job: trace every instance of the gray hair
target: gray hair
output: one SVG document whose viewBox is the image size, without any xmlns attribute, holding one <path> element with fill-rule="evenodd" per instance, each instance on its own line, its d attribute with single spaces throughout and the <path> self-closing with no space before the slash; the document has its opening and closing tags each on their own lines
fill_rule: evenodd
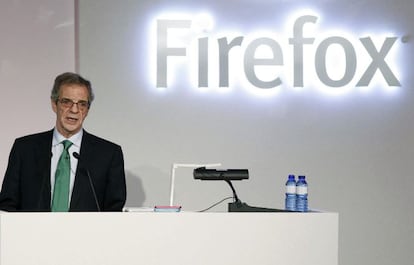
<svg viewBox="0 0 414 265">
<path fill-rule="evenodd" d="M 70 72 L 66 72 L 59 75 L 55 78 L 54 84 L 51 93 L 51 99 L 55 101 L 55 102 L 59 99 L 59 95 L 60 89 L 63 85 L 72 85 L 74 84 L 84 86 L 87 88 L 89 96 L 88 97 L 89 104 L 91 104 L 94 99 L 94 93 L 93 93 L 90 81 L 87 80 L 78 74 Z"/>
</svg>

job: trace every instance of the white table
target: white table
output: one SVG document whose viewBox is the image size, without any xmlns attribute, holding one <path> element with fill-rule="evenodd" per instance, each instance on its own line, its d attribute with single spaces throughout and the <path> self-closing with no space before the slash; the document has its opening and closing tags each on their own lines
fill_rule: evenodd
<svg viewBox="0 0 414 265">
<path fill-rule="evenodd" d="M 192 213 L 188 212 L 176 213 L 131 212 L 127 213 L 9 213 L 1 212 L 0 217 L 0 265 L 64 265 L 68 264 L 85 265 L 127 265 L 131 264 L 156 265 L 166 264 L 193 265 L 326 265 L 338 265 L 338 213 Z"/>
</svg>

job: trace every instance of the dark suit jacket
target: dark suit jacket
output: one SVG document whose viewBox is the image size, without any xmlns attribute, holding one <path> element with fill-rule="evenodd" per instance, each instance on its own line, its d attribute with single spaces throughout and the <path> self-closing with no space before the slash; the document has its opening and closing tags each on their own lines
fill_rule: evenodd
<svg viewBox="0 0 414 265">
<path fill-rule="evenodd" d="M 8 211 L 50 211 L 51 194 L 50 175 L 51 154 L 53 130 L 27 136 L 16 139 L 12 148 L 0 195 L 0 209 Z M 98 211 L 88 176 L 88 172 L 91 177 L 101 211 L 121 211 L 126 201 L 126 188 L 123 155 L 120 146 L 90 134 L 84 130 L 76 173 L 69 211 Z"/>
</svg>

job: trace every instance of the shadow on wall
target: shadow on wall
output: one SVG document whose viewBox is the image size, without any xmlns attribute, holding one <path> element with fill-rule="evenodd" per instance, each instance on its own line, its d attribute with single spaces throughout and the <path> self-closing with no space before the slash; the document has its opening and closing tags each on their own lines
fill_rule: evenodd
<svg viewBox="0 0 414 265">
<path fill-rule="evenodd" d="M 139 176 L 135 175 L 131 172 L 130 171 L 126 171 L 126 175 L 127 195 L 127 200 L 125 206 L 126 207 L 142 207 L 144 202 L 146 198 L 141 179 Z"/>
</svg>

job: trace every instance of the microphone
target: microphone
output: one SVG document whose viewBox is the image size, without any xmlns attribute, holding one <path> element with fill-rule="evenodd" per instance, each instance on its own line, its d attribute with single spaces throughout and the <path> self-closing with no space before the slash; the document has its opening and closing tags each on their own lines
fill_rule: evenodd
<svg viewBox="0 0 414 265">
<path fill-rule="evenodd" d="M 83 168 L 85 169 L 89 182 L 94 198 L 95 202 L 98 212 L 102 211 L 100 209 L 100 208 L 96 194 L 94 186 L 88 169 L 85 167 Z M 80 156 L 79 153 L 75 152 L 73 152 L 73 156 L 79 161 L 83 161 L 82 160 Z"/>
<path fill-rule="evenodd" d="M 232 189 L 234 201 L 233 203 L 229 204 L 229 209 L 233 207 L 233 205 L 241 205 L 242 203 L 238 197 L 234 187 L 231 181 L 233 180 L 237 181 L 249 178 L 249 174 L 248 169 L 234 169 L 222 170 L 210 169 L 206 169 L 206 167 L 200 167 L 195 169 L 194 169 L 193 173 L 194 179 L 205 180 L 209 181 L 213 180 L 214 181 L 221 180 L 226 182 L 230 187 Z"/>
<path fill-rule="evenodd" d="M 207 180 L 223 180 L 227 181 L 234 180 L 240 180 L 247 179 L 249 178 L 249 174 L 247 169 L 230 169 L 226 170 L 206 169 L 205 167 L 202 167 L 194 169 L 193 173 L 194 179 Z"/>
</svg>

